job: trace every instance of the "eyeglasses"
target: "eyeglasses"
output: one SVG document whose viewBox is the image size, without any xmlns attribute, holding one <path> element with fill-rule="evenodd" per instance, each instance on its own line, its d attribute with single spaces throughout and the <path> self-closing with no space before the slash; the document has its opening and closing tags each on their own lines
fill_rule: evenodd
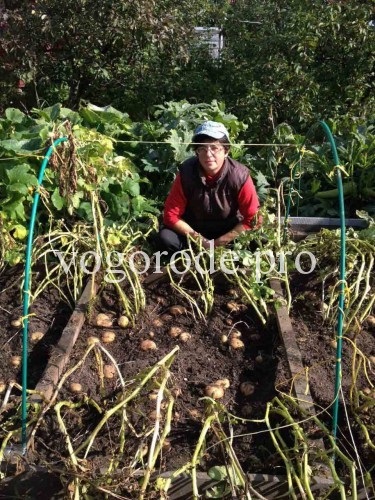
<svg viewBox="0 0 375 500">
<path fill-rule="evenodd" d="M 206 154 L 210 151 L 213 155 L 216 155 L 225 149 L 222 146 L 213 144 L 215 145 L 200 146 L 196 148 L 197 155 Z"/>
</svg>

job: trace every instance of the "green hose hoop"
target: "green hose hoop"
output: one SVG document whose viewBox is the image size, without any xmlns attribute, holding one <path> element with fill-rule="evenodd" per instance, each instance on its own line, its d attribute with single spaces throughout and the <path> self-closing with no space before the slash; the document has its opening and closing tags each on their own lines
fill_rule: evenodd
<svg viewBox="0 0 375 500">
<path fill-rule="evenodd" d="M 28 331 L 29 321 L 28 317 L 29 313 L 30 286 L 31 259 L 32 254 L 33 238 L 37 209 L 40 196 L 40 188 L 42 185 L 44 174 L 50 158 L 56 147 L 61 143 L 68 140 L 67 136 L 54 141 L 47 151 L 44 158 L 39 172 L 37 188 L 34 195 L 29 225 L 26 252 L 24 274 L 23 301 L 23 322 L 22 345 L 22 390 L 21 413 L 21 437 L 23 454 L 26 454 L 27 442 L 27 384 L 28 380 L 27 375 L 28 335 Z"/>
<path fill-rule="evenodd" d="M 345 287 L 346 271 L 346 230 L 345 219 L 344 196 L 341 172 L 340 168 L 336 168 L 337 183 L 339 200 L 340 230 L 340 261 L 339 266 L 340 280 L 338 308 L 337 334 L 336 338 L 337 342 L 336 355 L 335 384 L 334 395 L 333 418 L 332 429 L 333 437 L 336 438 L 337 434 L 337 428 L 339 401 L 339 392 L 341 384 L 342 374 L 341 360 L 342 354 L 342 339 L 344 312 Z M 320 121 L 331 147 L 335 167 L 339 167 L 340 163 L 335 142 L 330 129 L 324 121 Z"/>
</svg>

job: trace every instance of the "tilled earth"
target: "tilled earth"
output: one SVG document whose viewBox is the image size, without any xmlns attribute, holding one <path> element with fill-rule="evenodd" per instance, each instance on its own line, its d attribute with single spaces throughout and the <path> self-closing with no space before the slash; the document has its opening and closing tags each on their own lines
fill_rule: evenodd
<svg viewBox="0 0 375 500">
<path fill-rule="evenodd" d="M 263 419 L 267 404 L 279 391 L 289 390 L 290 376 L 272 312 L 267 324 L 263 326 L 252 309 L 242 304 L 238 290 L 221 280 L 216 284 L 214 307 L 205 320 L 199 319 L 187 300 L 176 292 L 168 281 L 155 282 L 146 288 L 146 308 L 138 317 L 135 325 L 122 330 L 116 323 L 123 311 L 115 290 L 110 286 L 102 290 L 90 308 L 90 313 L 74 348 L 70 368 L 82 360 L 87 349 L 89 336 L 102 338 L 103 332 L 109 330 L 115 334 L 115 340 L 104 345 L 120 370 L 127 389 L 135 388 L 150 369 L 177 346 L 178 350 L 169 369 L 168 389 L 175 399 L 168 442 L 156 465 L 162 471 L 179 468 L 191 459 L 201 431 L 207 402 L 204 398 L 206 385 L 221 379 L 228 379 L 230 384 L 220 401 L 229 413 L 240 418 L 233 419 L 233 447 L 244 469 L 249 471 L 282 474 L 285 469 L 271 442 L 264 424 L 253 421 Z M 304 364 L 308 368 L 309 386 L 318 410 L 328 409 L 322 414 L 329 426 L 334 383 L 335 352 L 331 345 L 332 331 L 319 318 L 319 284 L 312 280 L 304 281 L 299 277 L 293 279 L 291 285 L 294 300 L 291 314 Z M 113 364 L 104 352 L 99 359 L 92 351 L 61 389 L 60 398 L 75 403 L 75 408 L 65 408 L 63 418 L 75 449 L 86 440 L 102 417 L 89 401 L 94 401 L 102 410 L 114 407 L 122 390 L 118 377 L 101 379 L 102 364 Z M 31 306 L 30 331 L 41 330 L 45 335 L 40 341 L 29 345 L 29 388 L 33 388 L 40 377 L 50 354 L 69 318 L 70 308 L 59 298 L 55 289 L 46 289 Z M 21 313 L 20 272 L 13 271 L 0 275 L 0 303 L 3 319 L 0 325 L 0 340 L 3 352 L 0 363 L 0 378 L 6 382 L 12 379 L 20 381 L 20 370 L 11 365 L 9 356 L 21 354 L 21 331 L 10 326 L 11 321 Z M 126 453 L 118 465 L 123 471 L 131 465 L 133 457 L 138 455 L 137 467 L 143 464 L 139 454 L 143 448 L 146 456 L 151 437 L 146 431 L 154 426 L 152 414 L 156 401 L 149 399 L 160 378 L 145 386 L 127 407 L 128 431 L 126 435 Z M 57 426 L 55 417 L 51 414 L 46 416 L 35 443 L 36 455 L 40 461 L 60 470 L 68 455 L 65 438 Z M 108 421 L 94 441 L 87 458 L 86 468 L 100 475 L 118 445 L 121 421 L 118 415 Z M 200 458 L 200 470 L 206 470 L 214 465 L 223 464 L 226 456 L 214 433 L 210 432 L 207 437 L 203 454 Z M 345 397 L 350 395 L 352 350 L 348 344 L 344 346 L 343 367 L 343 389 Z M 375 356 L 375 343 L 373 333 L 363 328 L 357 344 L 366 357 Z M 361 441 L 360 432 L 356 434 L 366 468 L 374 461 L 374 453 Z M 343 432 L 339 437 L 350 454 L 354 447 L 348 443 L 347 427 L 341 413 L 340 428 Z M 170 336 L 170 327 L 178 327 L 191 335 L 187 342 Z M 96 322 L 97 313 L 106 313 L 112 320 L 110 327 L 97 327 Z M 234 349 L 229 343 L 235 332 L 240 332 L 244 348 Z M 242 382 L 250 382 L 255 388 L 254 393 L 246 397 L 239 391 Z M 140 344 L 146 339 L 155 342 L 157 349 L 143 351 Z M 71 381 L 81 384 L 80 393 L 72 394 L 68 388 Z M 181 315 L 172 315 L 170 307 L 177 305 L 186 308 Z M 368 387 L 368 381 L 361 373 L 357 379 L 361 388 Z M 199 298 L 197 291 L 187 282 L 186 287 L 195 299 Z M 306 290 L 310 296 L 307 301 L 299 298 Z M 233 300 L 238 306 L 237 311 L 227 306 Z M 370 368 L 367 375 L 374 383 L 374 371 Z M 370 407 L 366 418 L 372 420 L 374 416 Z M 223 427 L 229 436 L 230 430 L 227 424 Z M 223 342 L 223 335 L 230 341 Z"/>
</svg>

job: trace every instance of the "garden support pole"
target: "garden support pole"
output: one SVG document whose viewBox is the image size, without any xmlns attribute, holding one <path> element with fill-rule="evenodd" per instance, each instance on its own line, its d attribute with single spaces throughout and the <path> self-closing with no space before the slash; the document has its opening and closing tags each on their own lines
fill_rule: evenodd
<svg viewBox="0 0 375 500">
<path fill-rule="evenodd" d="M 335 142 L 330 129 L 324 121 L 320 121 L 330 145 L 336 170 L 336 174 L 339 200 L 340 230 L 340 251 L 339 274 L 340 274 L 338 312 L 336 341 L 337 341 L 334 397 L 332 431 L 333 436 L 336 440 L 337 432 L 339 397 L 339 393 L 341 384 L 342 374 L 341 358 L 342 356 L 342 337 L 344 313 L 345 302 L 346 256 L 346 236 L 345 213 L 343 186 L 339 159 Z"/>
<path fill-rule="evenodd" d="M 23 301 L 23 322 L 22 345 L 22 388 L 21 411 L 21 438 L 23 455 L 26 453 L 27 443 L 27 385 L 28 377 L 27 368 L 28 346 L 29 307 L 30 291 L 30 278 L 33 240 L 34 229 L 38 204 L 40 196 L 40 189 L 42 185 L 45 170 L 55 148 L 61 143 L 68 140 L 67 136 L 54 141 L 47 151 L 44 158 L 39 172 L 37 188 L 34 195 L 29 225 L 28 235 L 26 248 L 26 252 L 24 274 Z"/>
</svg>

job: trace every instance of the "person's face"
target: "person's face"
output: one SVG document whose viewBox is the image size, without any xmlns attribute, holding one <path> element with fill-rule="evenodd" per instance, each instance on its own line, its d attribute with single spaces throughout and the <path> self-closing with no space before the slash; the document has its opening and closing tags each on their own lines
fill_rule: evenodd
<svg viewBox="0 0 375 500">
<path fill-rule="evenodd" d="M 226 158 L 227 154 L 223 145 L 218 141 L 213 140 L 197 147 L 195 151 L 198 157 L 200 163 L 203 169 L 207 175 L 215 175 L 221 168 Z"/>
</svg>

